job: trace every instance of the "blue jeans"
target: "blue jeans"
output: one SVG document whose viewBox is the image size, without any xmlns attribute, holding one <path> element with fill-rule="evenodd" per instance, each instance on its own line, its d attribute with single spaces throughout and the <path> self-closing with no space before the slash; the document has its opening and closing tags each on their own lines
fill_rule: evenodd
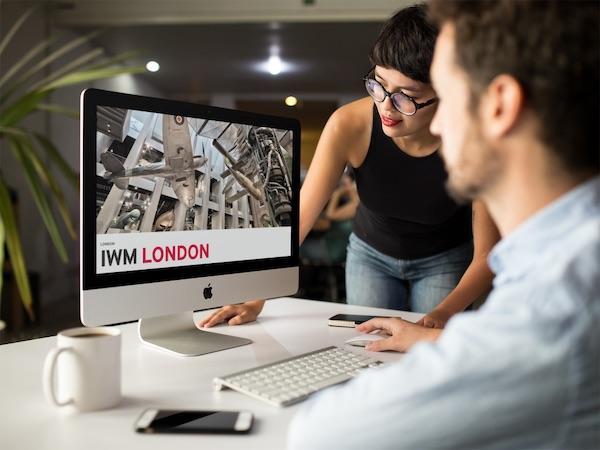
<svg viewBox="0 0 600 450">
<path fill-rule="evenodd" d="M 352 233 L 349 240 L 346 265 L 346 292 L 348 304 L 359 305 L 426 313 L 434 309 L 455 287 L 473 258 L 473 248 L 472 241 L 438 254 L 424 258 L 409 260 L 396 259 L 379 252 Z"/>
</svg>

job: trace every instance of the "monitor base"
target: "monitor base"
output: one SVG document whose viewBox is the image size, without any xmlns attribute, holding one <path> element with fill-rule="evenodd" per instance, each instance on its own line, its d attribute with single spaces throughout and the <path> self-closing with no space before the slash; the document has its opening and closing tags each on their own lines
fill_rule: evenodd
<svg viewBox="0 0 600 450">
<path fill-rule="evenodd" d="M 189 312 L 155 317 L 143 318 L 138 321 L 138 333 L 141 341 L 145 344 L 157 349 L 181 356 L 197 356 L 253 343 L 248 339 L 200 330 L 196 327 L 193 317 L 193 312 Z"/>
</svg>

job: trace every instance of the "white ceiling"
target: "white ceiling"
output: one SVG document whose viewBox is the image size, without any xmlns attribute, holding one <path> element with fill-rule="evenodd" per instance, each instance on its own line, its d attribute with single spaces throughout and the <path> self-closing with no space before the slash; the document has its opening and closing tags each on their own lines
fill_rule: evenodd
<svg viewBox="0 0 600 450">
<path fill-rule="evenodd" d="M 126 0 L 70 0 L 70 1 L 53 2 L 63 7 L 53 15 L 55 23 L 63 25 L 111 25 L 118 26 L 160 24 L 237 23 L 255 23 L 275 21 L 282 22 L 309 22 L 316 21 L 323 22 L 346 21 L 384 21 L 393 11 L 415 2 L 404 0 Z"/>
<path fill-rule="evenodd" d="M 289 93 L 306 97 L 359 96 L 365 94 L 361 78 L 369 67 L 368 53 L 385 19 L 402 6 L 413 3 L 405 0 L 317 0 L 311 5 L 309 0 L 119 0 L 78 0 L 66 2 L 67 7 L 57 9 L 50 15 L 53 26 L 75 28 L 83 31 L 101 26 L 110 27 L 96 42 L 112 54 L 133 50 L 141 51 L 145 58 L 158 60 L 162 67 L 158 73 L 141 75 L 166 96 L 190 100 L 203 100 L 215 94 L 225 94 L 246 98 L 266 98 Z M 275 77 L 256 67 L 264 63 L 273 49 L 292 67 Z"/>
<path fill-rule="evenodd" d="M 132 49 L 138 50 L 161 64 L 161 70 L 157 73 L 142 75 L 163 92 L 176 97 L 190 96 L 200 98 L 219 93 L 228 93 L 245 96 L 252 94 L 263 97 L 270 93 L 311 94 L 337 93 L 341 94 L 363 92 L 362 77 L 369 67 L 368 52 L 382 24 L 376 23 L 284 23 L 274 30 L 267 24 L 253 24 L 217 25 L 137 26 L 112 29 L 98 39 L 98 43 L 113 54 Z M 276 76 L 271 75 L 261 67 L 268 58 L 270 49 L 274 45 L 278 47 L 280 58 L 292 67 Z"/>
</svg>

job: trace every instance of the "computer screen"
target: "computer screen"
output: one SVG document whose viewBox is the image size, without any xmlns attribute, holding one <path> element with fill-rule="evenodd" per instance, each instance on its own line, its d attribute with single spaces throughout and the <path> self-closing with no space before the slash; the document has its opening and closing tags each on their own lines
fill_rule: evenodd
<svg viewBox="0 0 600 450">
<path fill-rule="evenodd" d="M 288 295 L 297 291 L 298 244 L 299 124 L 295 120 L 174 101 L 90 89 L 82 92 L 81 203 L 82 322 L 93 325 L 118 322 L 208 308 L 251 299 Z"/>
</svg>

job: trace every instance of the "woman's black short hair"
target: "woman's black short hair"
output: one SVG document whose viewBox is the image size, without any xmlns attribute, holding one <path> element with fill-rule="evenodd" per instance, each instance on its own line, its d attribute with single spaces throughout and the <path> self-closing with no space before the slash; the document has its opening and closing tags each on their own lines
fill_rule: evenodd
<svg viewBox="0 0 600 450">
<path fill-rule="evenodd" d="M 369 55 L 372 64 L 397 70 L 406 76 L 416 81 L 430 84 L 429 72 L 433 56 L 435 41 L 439 30 L 427 20 L 427 10 L 425 4 L 419 4 L 402 9 L 395 13 L 384 25 Z"/>
</svg>

